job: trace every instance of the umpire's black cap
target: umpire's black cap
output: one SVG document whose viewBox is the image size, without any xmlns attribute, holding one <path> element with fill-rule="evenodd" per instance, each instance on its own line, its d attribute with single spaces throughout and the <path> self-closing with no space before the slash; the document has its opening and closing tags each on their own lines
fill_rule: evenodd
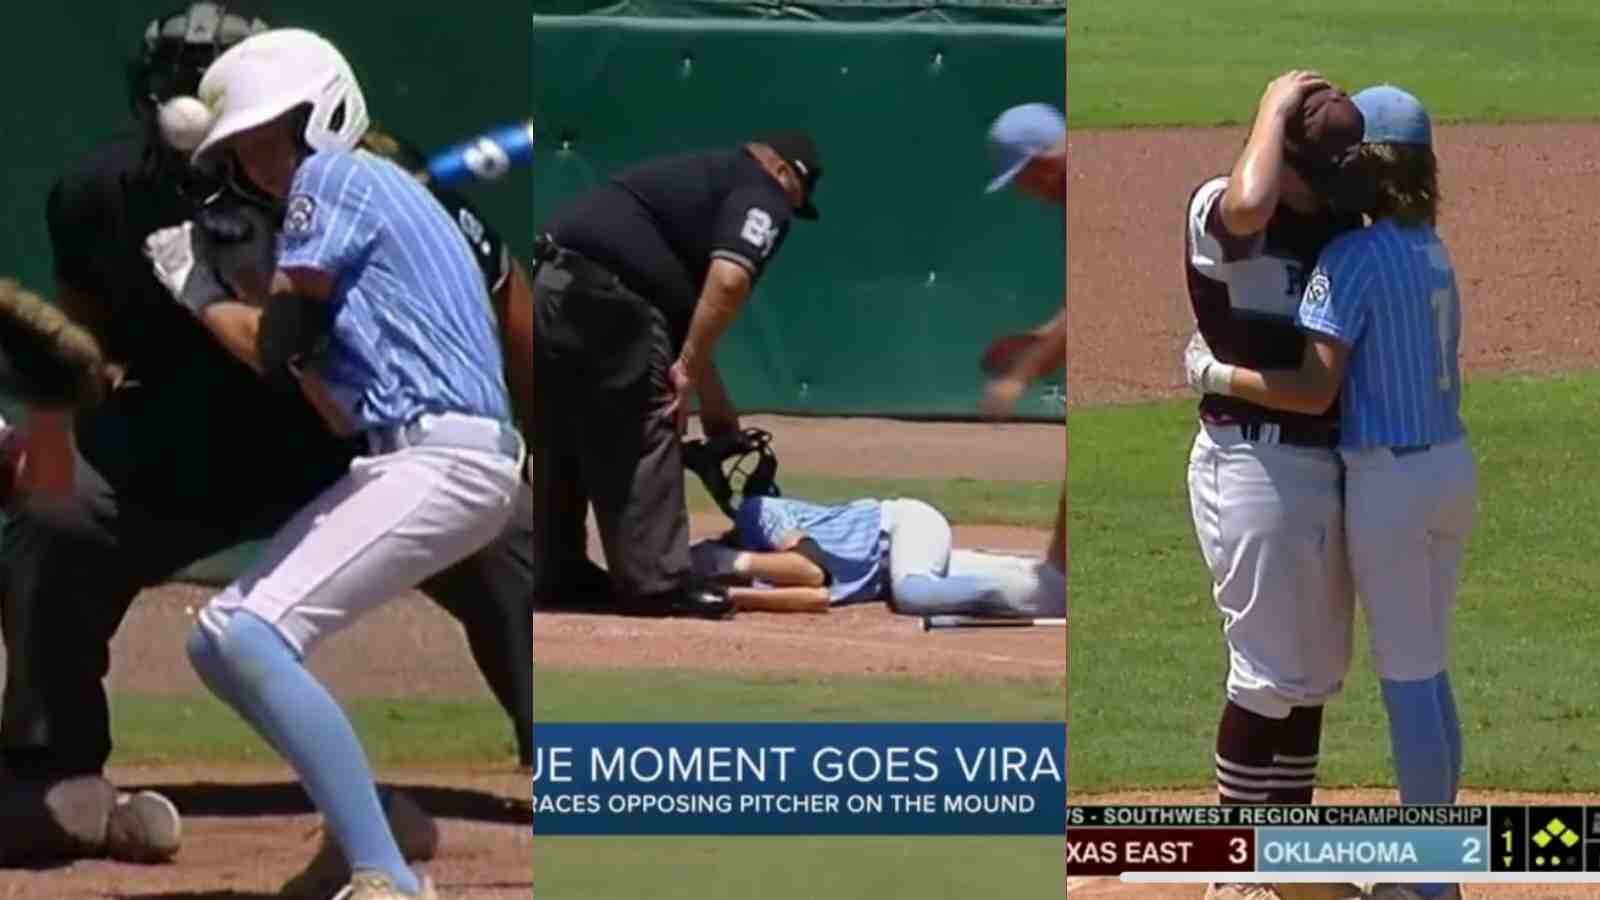
<svg viewBox="0 0 1600 900">
<path fill-rule="evenodd" d="M 797 131 L 772 132 L 755 138 L 755 142 L 769 146 L 790 165 L 801 178 L 805 187 L 804 204 L 796 210 L 796 216 L 813 221 L 819 217 L 813 201 L 814 191 L 823 172 L 819 153 L 810 135 Z"/>
</svg>

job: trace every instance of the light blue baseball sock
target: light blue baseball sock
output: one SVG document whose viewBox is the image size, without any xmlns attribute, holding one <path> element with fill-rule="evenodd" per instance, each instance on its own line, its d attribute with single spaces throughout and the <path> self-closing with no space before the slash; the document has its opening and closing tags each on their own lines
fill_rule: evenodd
<svg viewBox="0 0 1600 900">
<path fill-rule="evenodd" d="M 187 653 L 192 666 L 202 682 L 213 694 L 231 708 L 243 716 L 254 732 L 277 751 L 273 738 L 259 727 L 251 718 L 242 714 L 243 704 L 228 674 L 215 640 L 205 628 L 197 625 L 191 629 L 187 644 Z"/>
<path fill-rule="evenodd" d="M 1445 736 L 1451 750 L 1451 797 L 1455 797 L 1459 789 L 1463 766 L 1463 738 L 1451 683 L 1447 672 L 1441 672 L 1435 681 L 1436 689 L 1445 727 Z"/>
<path fill-rule="evenodd" d="M 1002 595 L 1000 582 L 992 577 L 979 575 L 950 576 L 910 575 L 896 581 L 892 587 L 896 610 L 903 614 L 924 616 L 941 615 L 981 615 L 1014 611 Z"/>
<path fill-rule="evenodd" d="M 353 869 L 377 870 L 388 875 L 401 892 L 416 894 L 421 888 L 414 872 L 406 864 L 389 829 L 363 749 L 353 729 L 337 702 L 303 665 L 294 650 L 269 623 L 249 612 L 234 613 L 217 642 L 205 634 L 190 636 L 191 659 L 202 677 L 227 683 L 217 694 L 257 728 L 293 767 L 314 804 L 323 815 Z"/>
<path fill-rule="evenodd" d="M 1454 802 L 1459 758 L 1459 725 L 1455 727 L 1456 743 L 1450 738 L 1451 728 L 1441 698 L 1441 690 L 1448 692 L 1448 683 L 1442 673 L 1429 679 L 1412 681 L 1381 680 L 1381 690 L 1388 716 L 1392 753 L 1402 804 L 1446 804 Z M 1448 888 L 1443 884 L 1415 884 L 1411 888 L 1424 897 L 1436 897 Z"/>
</svg>

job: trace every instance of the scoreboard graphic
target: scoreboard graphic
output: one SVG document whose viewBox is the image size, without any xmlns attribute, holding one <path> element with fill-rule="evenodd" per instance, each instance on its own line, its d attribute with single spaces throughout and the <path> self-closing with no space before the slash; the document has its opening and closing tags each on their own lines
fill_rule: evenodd
<svg viewBox="0 0 1600 900">
<path fill-rule="evenodd" d="M 1312 882 L 1600 882 L 1600 807 L 1454 806 L 1069 806 L 1067 813 L 1067 870 L 1069 877 L 1120 877 L 1123 881 L 1189 883 L 1205 881 Z"/>
</svg>

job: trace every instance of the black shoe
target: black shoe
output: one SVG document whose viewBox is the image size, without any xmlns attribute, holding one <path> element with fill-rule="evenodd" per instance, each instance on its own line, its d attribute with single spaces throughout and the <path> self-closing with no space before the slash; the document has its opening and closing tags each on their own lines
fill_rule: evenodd
<svg viewBox="0 0 1600 900">
<path fill-rule="evenodd" d="M 731 617 L 737 612 L 725 587 L 709 583 L 693 583 L 680 589 L 640 598 L 628 605 L 627 611 L 635 615 L 665 617 L 691 617 L 717 620 Z"/>
<path fill-rule="evenodd" d="M 674 615 L 712 619 L 724 619 L 733 617 L 736 613 L 736 609 L 725 586 L 709 583 L 701 583 L 689 587 L 672 595 L 672 609 Z"/>
</svg>

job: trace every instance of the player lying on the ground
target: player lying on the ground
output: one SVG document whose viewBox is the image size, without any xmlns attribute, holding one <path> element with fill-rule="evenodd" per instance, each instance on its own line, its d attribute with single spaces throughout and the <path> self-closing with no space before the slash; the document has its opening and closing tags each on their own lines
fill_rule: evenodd
<svg viewBox="0 0 1600 900">
<path fill-rule="evenodd" d="M 1027 618 L 1065 616 L 1066 580 L 1056 568 L 1041 559 L 954 548 L 952 529 L 946 517 L 928 503 L 913 499 L 864 499 L 832 506 L 773 496 L 750 495 L 739 504 L 734 528 L 719 539 L 699 542 L 690 549 L 697 574 L 741 585 L 730 590 L 732 600 L 783 598 L 799 605 L 811 601 L 839 605 L 882 600 L 896 613 L 913 616 L 958 615 Z"/>
<path fill-rule="evenodd" d="M 172 296 L 243 362 L 263 374 L 284 363 L 264 338 L 284 314 L 319 333 L 312 350 L 292 353 L 293 368 L 338 433 L 362 435 L 368 446 L 345 475 L 282 526 L 256 563 L 202 609 L 188 639 L 190 660 L 204 683 L 257 730 L 292 766 L 353 870 L 343 900 L 393 900 L 437 897 L 430 880 L 409 868 L 387 821 L 360 741 L 336 701 L 303 663 L 325 637 L 491 542 L 510 521 L 518 494 L 525 447 L 514 427 L 495 320 L 477 263 L 449 213 L 404 168 L 356 148 L 367 122 L 364 98 L 349 63 L 329 42 L 308 31 L 279 29 L 249 37 L 223 54 L 205 73 L 198 92 L 215 116 L 194 157 L 198 165 L 218 165 L 246 191 L 280 202 L 285 212 L 271 259 L 234 269 L 225 294 L 210 289 L 222 276 L 191 222 L 157 231 L 145 248 Z"/>
</svg>

